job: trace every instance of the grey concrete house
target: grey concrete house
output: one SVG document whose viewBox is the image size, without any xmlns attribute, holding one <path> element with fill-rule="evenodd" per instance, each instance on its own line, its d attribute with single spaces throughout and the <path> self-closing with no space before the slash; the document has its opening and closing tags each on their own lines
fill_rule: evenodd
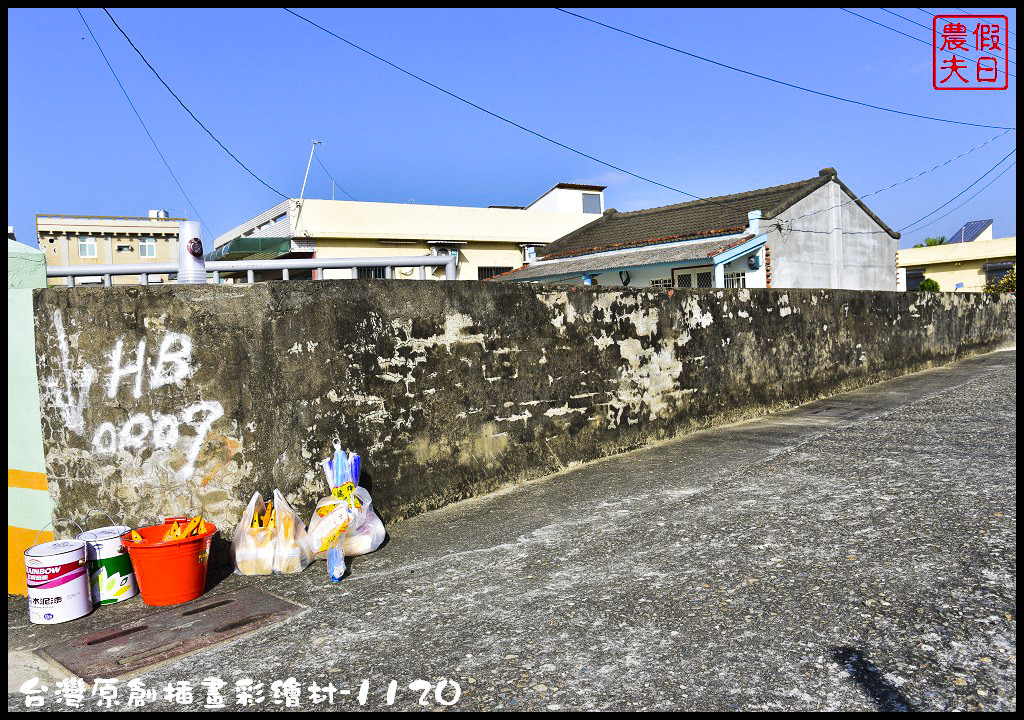
<svg viewBox="0 0 1024 720">
<path fill-rule="evenodd" d="M 751 287 L 804 288 L 835 288 L 865 290 L 897 290 L 896 252 L 899 235 L 875 214 L 839 179 L 834 168 L 825 168 L 817 177 L 777 186 L 650 209 L 620 213 L 611 208 L 599 218 L 537 251 L 537 260 L 493 279 L 501 281 L 700 288 Z"/>
</svg>

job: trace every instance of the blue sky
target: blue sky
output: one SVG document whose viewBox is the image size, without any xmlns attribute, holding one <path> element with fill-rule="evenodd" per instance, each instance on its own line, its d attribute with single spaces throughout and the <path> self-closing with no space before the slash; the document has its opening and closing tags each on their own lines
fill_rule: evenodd
<svg viewBox="0 0 1024 720">
<path fill-rule="evenodd" d="M 477 10 L 317 9 L 299 12 L 353 42 L 514 121 L 623 168 L 700 196 L 726 194 L 808 178 L 831 165 L 850 188 L 863 195 L 906 178 L 982 143 L 1000 131 L 899 116 L 815 96 L 714 67 L 549 9 Z M 322 141 L 317 153 L 338 182 L 358 200 L 459 205 L 526 205 L 558 181 L 604 184 L 607 206 L 627 211 L 691 199 L 597 164 L 481 113 L 351 48 L 279 9 L 117 10 L 112 14 L 174 90 L 223 143 L 261 178 L 293 198 L 299 195 L 312 138 Z M 145 215 L 149 209 L 168 209 L 194 218 L 74 10 L 8 10 L 8 220 L 22 241 L 34 243 L 34 214 Z M 1016 78 L 1007 91 L 951 92 L 931 88 L 931 48 L 837 9 L 764 10 L 598 9 L 579 13 L 650 38 L 750 70 L 834 94 L 917 113 L 990 125 L 1016 126 Z M 161 86 L 100 9 L 82 12 L 211 234 L 218 235 L 274 205 L 280 199 L 231 160 Z M 866 201 L 891 226 L 899 229 L 950 199 L 1016 147 L 1015 130 L 955 163 Z M 930 235 L 950 234 L 970 219 L 994 218 L 996 236 L 1015 234 L 1015 167 L 968 204 L 935 224 L 904 234 L 904 248 Z M 856 11 L 921 39 L 929 32 L 874 8 Z M 331 198 L 331 182 L 314 161 L 305 195 Z M 928 26 L 930 18 L 916 9 L 895 11 Z M 967 198 L 997 173 L 993 173 L 935 217 Z M 1015 10 L 991 10 L 1008 16 L 1015 33 Z"/>
</svg>

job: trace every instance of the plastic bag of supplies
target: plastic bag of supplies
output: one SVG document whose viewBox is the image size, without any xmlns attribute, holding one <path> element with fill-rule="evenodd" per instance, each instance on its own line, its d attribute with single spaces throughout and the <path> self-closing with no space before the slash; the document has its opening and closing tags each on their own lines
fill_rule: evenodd
<svg viewBox="0 0 1024 720">
<path fill-rule="evenodd" d="M 372 499 L 366 488 L 358 487 L 360 456 L 354 453 L 346 453 L 340 449 L 340 442 L 335 442 L 336 451 L 333 458 L 324 460 L 322 464 L 332 494 L 319 501 L 310 520 L 308 536 L 311 550 L 317 558 L 326 559 L 327 551 L 342 542 L 346 556 L 362 555 L 376 550 L 382 543 L 385 537 L 384 526 L 372 508 Z"/>
<path fill-rule="evenodd" d="M 235 530 L 232 546 L 233 559 L 236 573 L 246 575 L 284 574 L 300 572 L 314 560 L 309 547 L 305 525 L 276 488 L 272 500 L 264 505 L 261 494 L 255 492 Z"/>
</svg>

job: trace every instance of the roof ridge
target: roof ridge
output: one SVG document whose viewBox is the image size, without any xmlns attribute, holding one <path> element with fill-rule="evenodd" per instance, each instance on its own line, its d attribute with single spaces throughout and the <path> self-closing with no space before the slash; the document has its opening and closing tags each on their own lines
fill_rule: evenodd
<svg viewBox="0 0 1024 720">
<path fill-rule="evenodd" d="M 616 217 L 625 218 L 662 211 L 693 207 L 697 207 L 701 204 L 708 204 L 727 200 L 731 201 L 746 198 L 762 193 L 776 192 L 784 188 L 791 188 L 795 189 L 809 183 L 821 180 L 821 175 L 815 177 L 793 182 L 730 194 L 698 199 L 669 205 L 624 212 L 616 212 Z"/>
</svg>

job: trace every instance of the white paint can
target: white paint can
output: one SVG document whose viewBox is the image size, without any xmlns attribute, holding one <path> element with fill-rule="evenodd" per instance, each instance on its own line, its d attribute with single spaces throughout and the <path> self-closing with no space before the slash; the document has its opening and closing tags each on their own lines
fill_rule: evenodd
<svg viewBox="0 0 1024 720">
<path fill-rule="evenodd" d="M 123 547 L 121 540 L 122 535 L 131 532 L 131 527 L 115 525 L 84 532 L 78 535 L 77 539 L 86 542 L 89 565 L 89 581 L 94 605 L 112 604 L 126 600 L 138 594 L 138 588 L 135 575 L 127 549 Z"/>
<path fill-rule="evenodd" d="M 86 543 L 78 539 L 53 541 L 29 547 L 24 553 L 30 622 L 38 624 L 55 624 L 70 621 L 87 615 L 93 607 L 89 585 Z"/>
</svg>

